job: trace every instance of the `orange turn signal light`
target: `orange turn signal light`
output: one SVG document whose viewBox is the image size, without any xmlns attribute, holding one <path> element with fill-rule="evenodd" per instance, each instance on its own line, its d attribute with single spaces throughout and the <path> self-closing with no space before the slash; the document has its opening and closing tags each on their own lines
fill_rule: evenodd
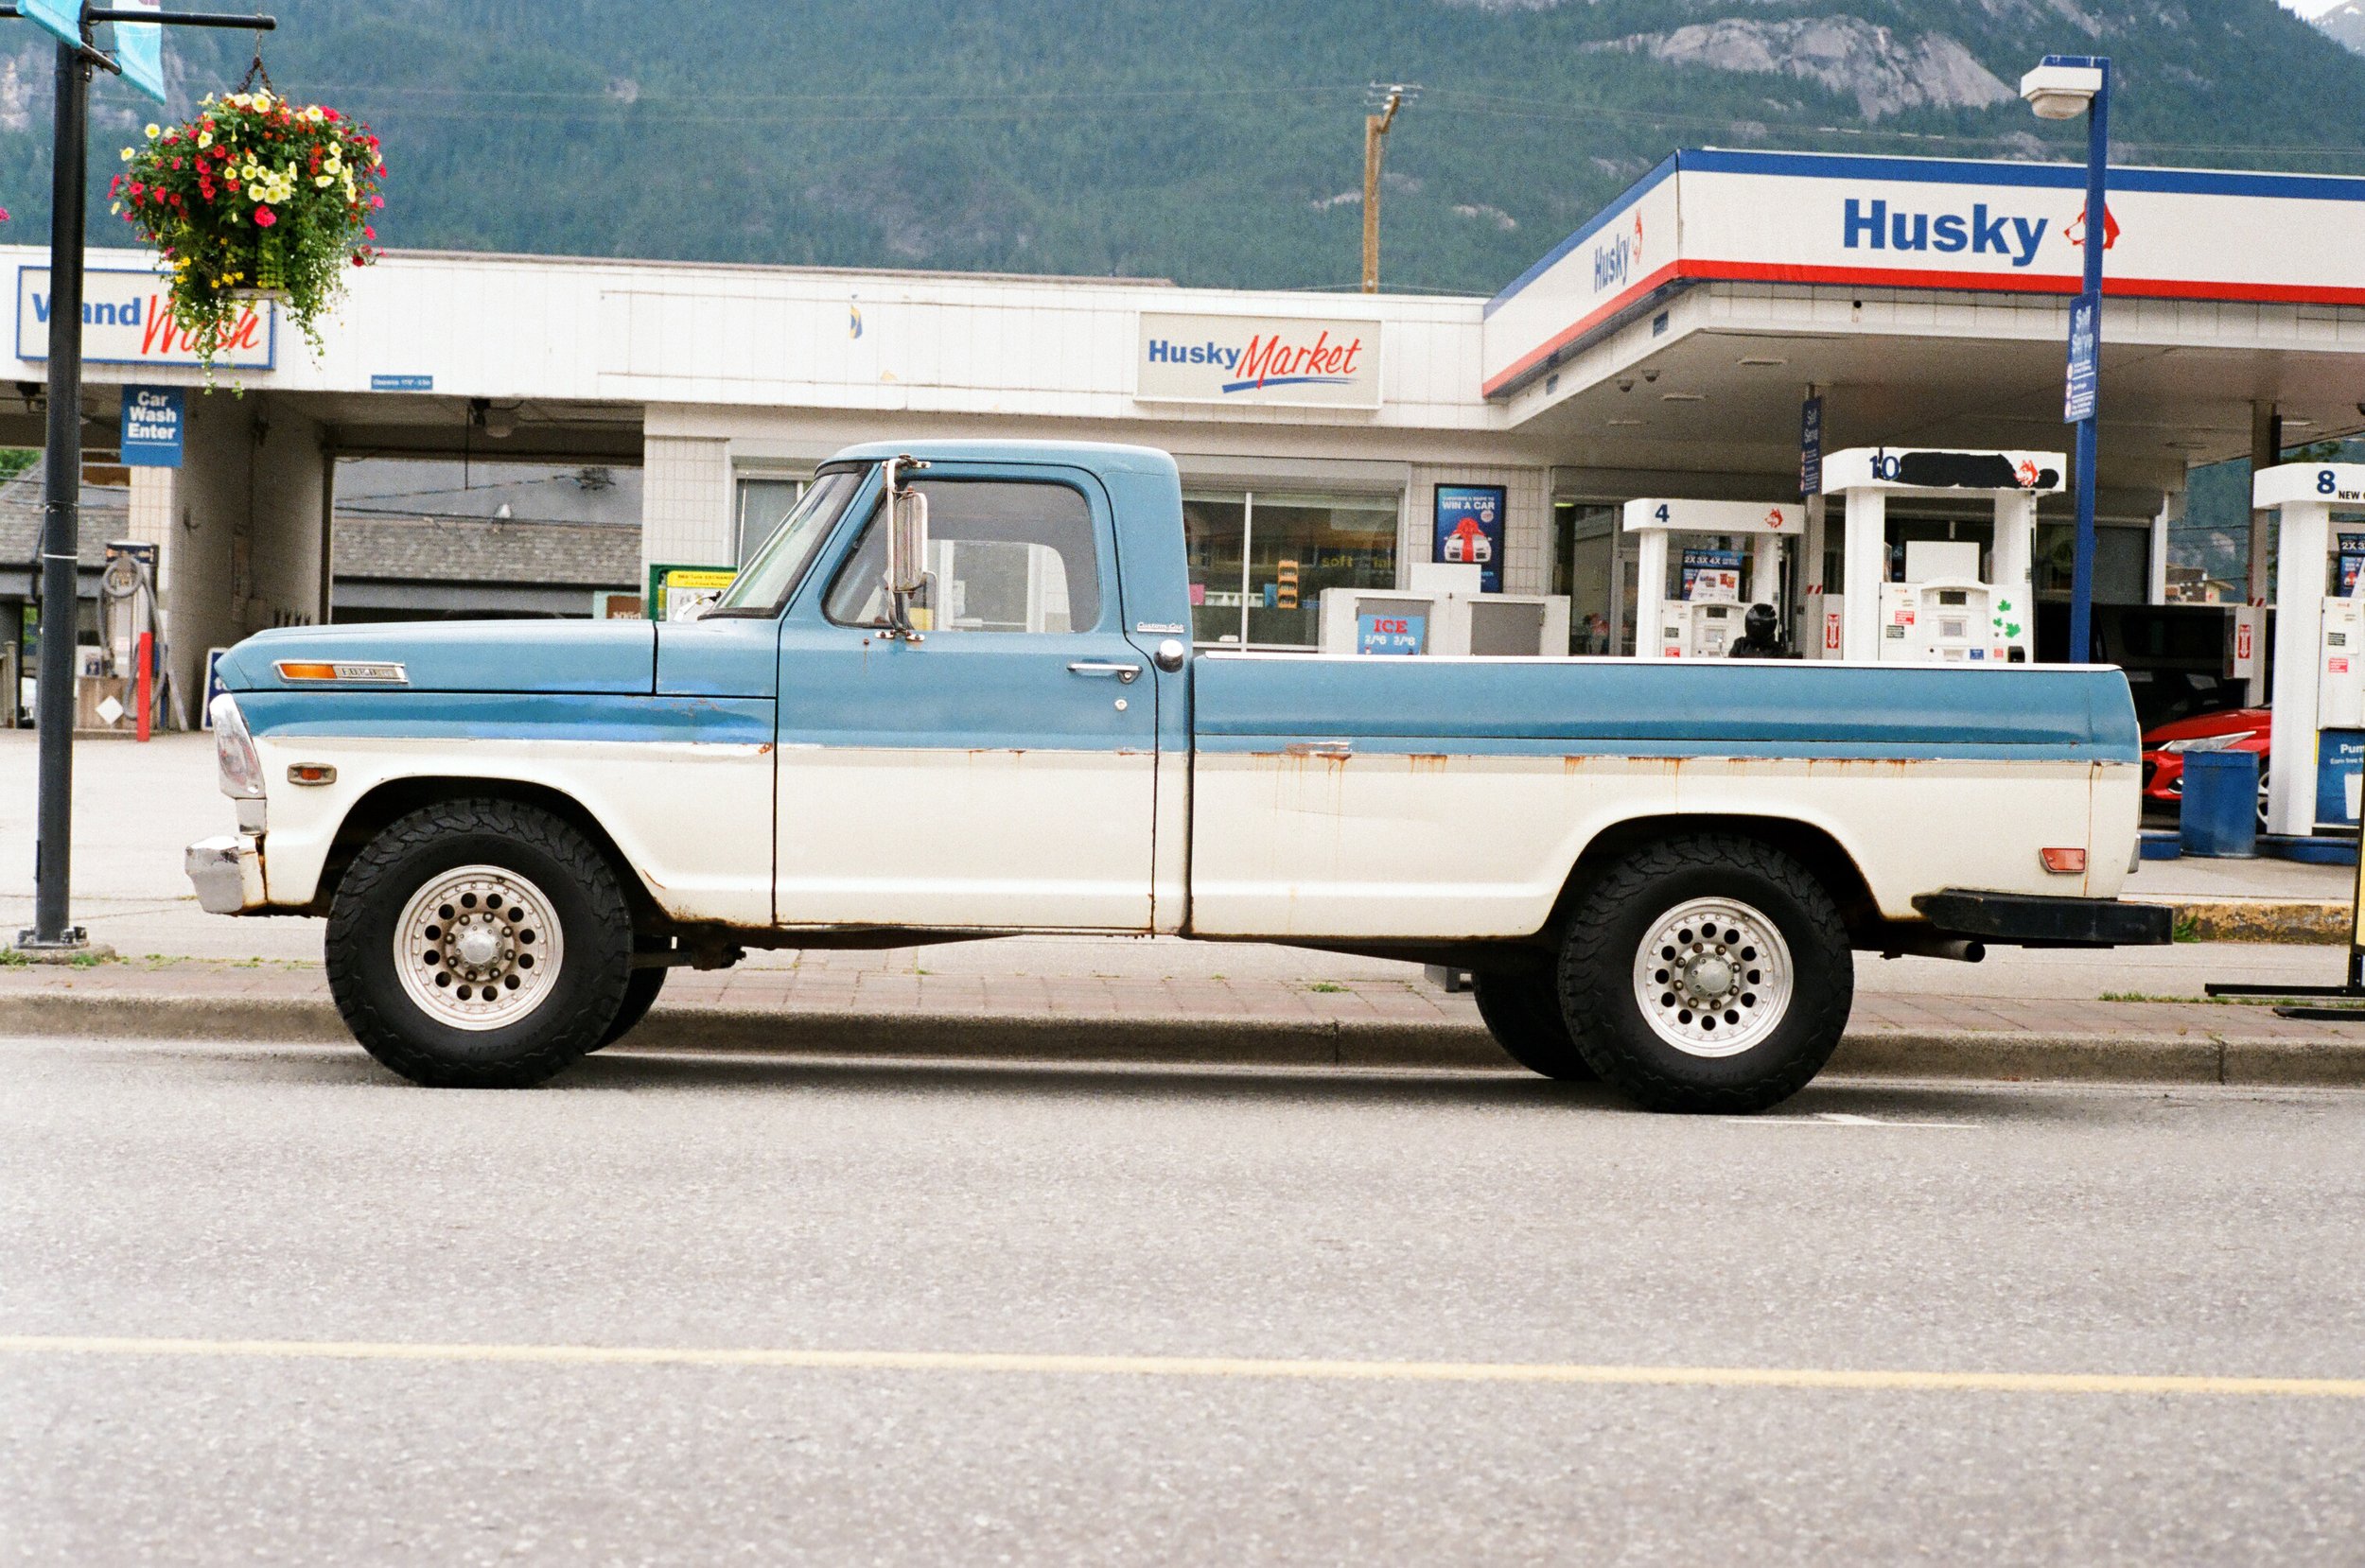
<svg viewBox="0 0 2365 1568">
<path fill-rule="evenodd" d="M 279 661 L 275 668 L 284 680 L 334 680 L 338 678 L 336 665 L 326 662 Z"/>
<path fill-rule="evenodd" d="M 2040 850 L 2041 862 L 2048 872 L 2060 875 L 2081 875 L 2087 870 L 2088 853 L 2084 847 L 2047 847 Z"/>
</svg>

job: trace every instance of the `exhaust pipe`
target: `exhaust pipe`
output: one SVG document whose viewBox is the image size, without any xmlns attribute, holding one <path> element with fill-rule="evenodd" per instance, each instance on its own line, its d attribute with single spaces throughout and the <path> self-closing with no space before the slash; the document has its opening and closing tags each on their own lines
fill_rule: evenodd
<svg viewBox="0 0 2365 1568">
<path fill-rule="evenodd" d="M 1883 948 L 1882 957 L 1885 960 L 1907 956 L 1929 957 L 1973 964 L 1983 961 L 1987 953 L 1986 944 L 1977 940 L 1932 935 Z"/>
</svg>

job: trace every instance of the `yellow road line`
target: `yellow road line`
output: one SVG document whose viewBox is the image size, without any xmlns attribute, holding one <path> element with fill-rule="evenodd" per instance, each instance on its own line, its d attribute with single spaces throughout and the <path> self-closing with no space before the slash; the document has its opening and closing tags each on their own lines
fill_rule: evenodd
<svg viewBox="0 0 2365 1568">
<path fill-rule="evenodd" d="M 63 1335 L 0 1335 L 0 1354 L 39 1354 L 580 1366 L 674 1366 L 766 1368 L 1384 1382 L 1678 1386 L 2082 1395 L 2149 1395 L 2365 1399 L 2365 1379 L 1510 1363 L 1486 1363 L 778 1349 L 173 1338 Z"/>
</svg>

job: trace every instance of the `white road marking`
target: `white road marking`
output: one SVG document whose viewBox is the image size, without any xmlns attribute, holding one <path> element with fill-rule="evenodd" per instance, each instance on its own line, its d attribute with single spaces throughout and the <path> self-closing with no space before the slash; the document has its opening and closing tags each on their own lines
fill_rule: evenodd
<svg viewBox="0 0 2365 1568">
<path fill-rule="evenodd" d="M 2123 1396 L 2231 1396 L 2365 1400 L 2365 1378 L 1956 1371 L 1937 1370 L 1337 1360 L 951 1351 L 174 1338 L 62 1335 L 0 1335 L 0 1355 L 79 1355 L 238 1360 L 313 1360 L 598 1366 L 674 1366 L 1007 1374 L 1730 1387 Z"/>
</svg>

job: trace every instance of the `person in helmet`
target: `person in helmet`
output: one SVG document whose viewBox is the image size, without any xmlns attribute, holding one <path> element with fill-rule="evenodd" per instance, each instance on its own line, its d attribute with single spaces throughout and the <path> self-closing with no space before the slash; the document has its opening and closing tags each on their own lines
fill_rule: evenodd
<svg viewBox="0 0 2365 1568">
<path fill-rule="evenodd" d="M 1786 658 L 1793 655 L 1780 636 L 1777 613 L 1771 604 L 1756 603 L 1749 606 L 1744 618 L 1744 635 L 1728 647 L 1728 656 L 1751 658 Z"/>
</svg>

